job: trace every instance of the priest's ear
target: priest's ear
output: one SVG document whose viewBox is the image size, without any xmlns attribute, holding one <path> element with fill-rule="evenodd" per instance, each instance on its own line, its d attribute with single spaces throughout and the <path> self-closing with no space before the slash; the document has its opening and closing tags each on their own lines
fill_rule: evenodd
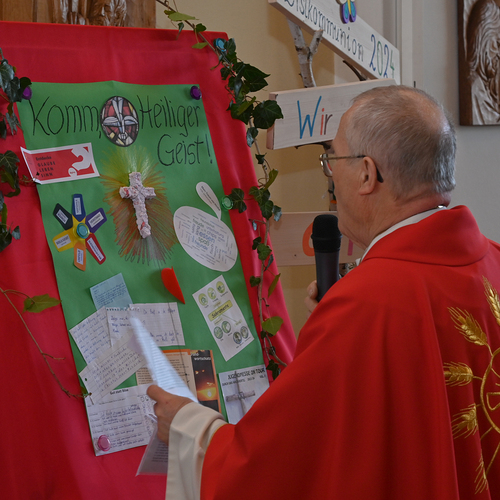
<svg viewBox="0 0 500 500">
<path fill-rule="evenodd" d="M 370 194 L 374 191 L 379 183 L 383 181 L 380 175 L 376 165 L 373 159 L 368 156 L 366 156 L 361 159 L 362 163 L 359 174 L 360 176 L 360 183 L 359 194 L 365 195 Z"/>
</svg>

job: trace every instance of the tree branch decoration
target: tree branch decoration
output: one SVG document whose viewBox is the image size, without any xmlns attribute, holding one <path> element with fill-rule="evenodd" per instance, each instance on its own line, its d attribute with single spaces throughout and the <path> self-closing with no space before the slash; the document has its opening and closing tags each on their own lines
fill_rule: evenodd
<svg viewBox="0 0 500 500">
<path fill-rule="evenodd" d="M 267 300 L 264 296 L 264 272 L 271 272 L 270 267 L 275 260 L 268 242 L 271 218 L 278 222 L 281 216 L 281 208 L 272 202 L 269 189 L 279 173 L 276 169 L 272 169 L 259 147 L 257 139 L 259 129 L 266 130 L 273 126 L 276 119 L 283 118 L 281 110 L 276 101 L 270 100 L 258 101 L 256 97 L 249 95 L 263 89 L 268 85 L 266 79 L 269 75 L 255 67 L 242 61 L 237 57 L 235 39 L 226 40 L 219 38 L 210 43 L 203 34 L 207 27 L 200 23 L 195 23 L 196 18 L 179 12 L 174 0 L 155 0 L 166 8 L 165 13 L 177 27 L 180 34 L 186 25 L 194 31 L 196 42 L 192 48 L 200 49 L 208 46 L 218 55 L 221 77 L 226 83 L 226 88 L 230 96 L 229 110 L 233 118 L 241 121 L 247 125 L 246 141 L 249 147 L 254 146 L 256 151 L 255 157 L 263 172 L 263 176 L 258 182 L 258 186 L 252 186 L 247 194 L 241 188 L 235 188 L 226 196 L 229 206 L 241 213 L 247 209 L 246 201 L 257 202 L 263 219 L 250 219 L 254 232 L 258 235 L 254 238 L 252 247 L 261 263 L 259 276 L 250 276 L 250 286 L 257 287 L 259 312 L 260 334 L 268 362 L 267 367 L 275 379 L 286 365 L 276 354 L 272 339 L 278 332 L 284 320 L 278 316 L 269 317 L 266 311 L 269 306 L 267 301 L 279 282 L 280 274 L 275 275 L 267 291 Z"/>
<path fill-rule="evenodd" d="M 0 111 L 0 138 L 5 140 L 9 129 L 12 135 L 16 134 L 18 128 L 22 128 L 14 111 L 14 103 L 24 100 L 32 97 L 31 81 L 28 77 L 17 78 L 16 69 L 3 57 L 3 53 L 0 48 L 0 95 L 7 103 L 7 109 L 5 114 Z M 13 152 L 9 150 L 4 153 L 0 153 L 0 252 L 6 249 L 13 241 L 20 239 L 20 230 L 18 225 L 13 229 L 7 224 L 7 217 L 8 213 L 5 198 L 20 195 L 20 183 L 18 169 L 19 157 Z M 72 397 L 82 397 L 72 393 L 64 387 L 51 367 L 49 359 L 60 361 L 65 358 L 57 358 L 43 351 L 29 328 L 22 315 L 25 312 L 38 313 L 60 304 L 60 300 L 52 297 L 47 294 L 31 297 L 24 293 L 16 290 L 4 289 L 0 287 L 0 291 L 19 317 L 45 362 L 50 372 L 64 393 Z M 8 295 L 19 295 L 25 297 L 23 312 L 19 310 Z"/>
</svg>

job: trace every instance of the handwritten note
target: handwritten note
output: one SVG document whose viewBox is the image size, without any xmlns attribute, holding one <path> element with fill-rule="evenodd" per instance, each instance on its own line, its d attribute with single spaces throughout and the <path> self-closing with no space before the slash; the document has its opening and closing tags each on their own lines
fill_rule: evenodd
<svg viewBox="0 0 500 500">
<path fill-rule="evenodd" d="M 87 365 L 79 374 L 88 392 L 92 394 L 91 398 L 93 402 L 97 402 L 133 374 L 146 363 L 145 358 L 139 353 L 132 331 L 129 334 L 125 335 L 111 347 L 105 351 L 96 359 Z"/>
<path fill-rule="evenodd" d="M 106 310 L 103 306 L 95 313 L 85 319 L 80 323 L 71 329 L 70 332 L 84 359 L 87 364 L 91 363 L 98 357 L 99 353 L 111 346 L 108 328 Z"/>
<path fill-rule="evenodd" d="M 177 303 L 167 303 L 135 304 L 126 311 L 112 310 L 108 312 L 108 320 L 111 338 L 113 343 L 115 338 L 121 337 L 124 333 L 130 329 L 130 313 L 133 312 L 135 316 L 139 318 L 158 346 L 176 346 L 185 344 Z"/>
<path fill-rule="evenodd" d="M 137 386 L 113 391 L 105 396 L 99 403 L 93 404 L 86 398 L 86 408 L 95 455 L 103 455 L 147 444 L 155 431 L 155 425 L 146 416 L 153 413 L 153 407 L 154 403 L 145 393 L 147 386 Z M 109 450 L 104 450 L 99 447 L 98 441 L 100 436 L 106 436 L 110 446 Z"/>
<path fill-rule="evenodd" d="M 125 283 L 122 274 L 120 273 L 90 288 L 91 295 L 97 310 L 104 306 L 108 307 L 127 308 L 132 302 L 132 301 Z"/>
</svg>

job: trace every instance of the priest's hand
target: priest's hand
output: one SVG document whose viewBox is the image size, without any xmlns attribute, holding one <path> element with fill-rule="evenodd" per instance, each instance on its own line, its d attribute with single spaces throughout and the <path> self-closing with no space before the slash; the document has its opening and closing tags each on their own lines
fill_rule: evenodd
<svg viewBox="0 0 500 500">
<path fill-rule="evenodd" d="M 147 395 L 156 402 L 154 409 L 155 414 L 158 419 L 158 438 L 168 445 L 170 428 L 172 421 L 179 410 L 186 405 L 193 402 L 192 400 L 184 397 L 174 395 L 165 391 L 156 385 L 151 385 L 147 390 Z"/>
<path fill-rule="evenodd" d="M 316 300 L 318 293 L 317 282 L 315 279 L 307 288 L 307 296 L 304 300 L 306 306 L 310 314 L 311 314 L 318 304 L 318 301 Z"/>
</svg>

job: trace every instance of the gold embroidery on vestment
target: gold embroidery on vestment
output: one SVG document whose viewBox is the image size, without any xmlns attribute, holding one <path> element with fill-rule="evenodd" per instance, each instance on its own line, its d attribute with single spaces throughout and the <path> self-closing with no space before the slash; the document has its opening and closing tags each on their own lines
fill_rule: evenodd
<svg viewBox="0 0 500 500">
<path fill-rule="evenodd" d="M 456 363 L 453 362 L 449 363 L 444 363 L 444 372 L 446 384 L 452 386 L 460 385 L 461 386 L 469 384 L 473 378 L 473 373 L 470 367 L 463 363 Z"/>
<path fill-rule="evenodd" d="M 467 341 L 479 346 L 483 346 L 488 349 L 490 360 L 482 376 L 475 375 L 472 370 L 467 364 L 459 362 L 446 362 L 443 367 L 446 386 L 457 387 L 469 385 L 474 379 L 481 381 L 479 393 L 480 402 L 474 402 L 453 416 L 452 422 L 452 431 L 454 438 L 467 438 L 479 431 L 478 410 L 482 410 L 490 427 L 484 431 L 480 438 L 481 442 L 493 430 L 500 436 L 500 426 L 495 422 L 493 412 L 500 409 L 500 391 L 488 390 L 494 386 L 500 388 L 500 376 L 494 367 L 495 358 L 500 354 L 500 348 L 492 352 L 487 336 L 476 319 L 468 312 L 459 308 L 449 307 L 450 316 L 456 328 Z M 479 494 L 488 489 L 488 475 L 493 464 L 500 452 L 500 441 L 489 461 L 489 465 L 485 466 L 483 455 L 481 454 L 475 480 L 475 493 Z M 486 298 L 495 321 L 500 327 L 500 299 L 498 293 L 484 276 L 483 281 Z"/>
</svg>

